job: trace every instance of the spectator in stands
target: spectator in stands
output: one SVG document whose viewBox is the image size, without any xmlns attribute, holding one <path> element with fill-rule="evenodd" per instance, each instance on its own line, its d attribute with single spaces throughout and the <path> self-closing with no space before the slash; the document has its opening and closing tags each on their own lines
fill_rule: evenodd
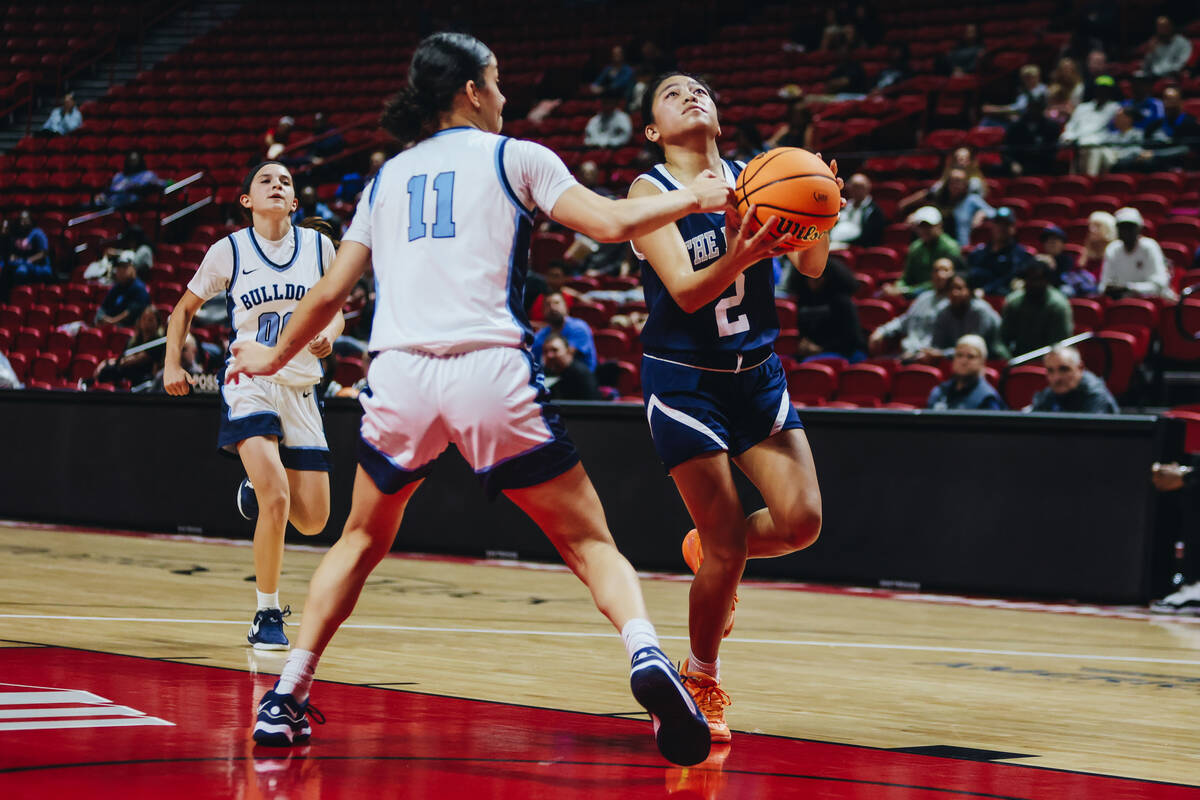
<svg viewBox="0 0 1200 800">
<path fill-rule="evenodd" d="M 136 387 L 153 381 L 163 368 L 166 349 L 165 334 L 156 309 L 151 304 L 140 309 L 135 319 L 134 334 L 126 345 L 125 351 L 120 357 L 107 359 L 98 366 L 94 379 L 99 382 L 114 383 L 120 380 L 127 380 Z M 129 352 L 157 340 L 159 344 L 136 352 Z"/>
<path fill-rule="evenodd" d="M 1069 301 L 1061 292 L 1050 285 L 1054 263 L 1045 256 L 1037 256 L 1027 263 L 1021 275 L 1025 286 L 1010 293 L 1003 307 L 1001 333 L 1001 341 L 1014 357 L 1055 343 L 1073 335 L 1073 314 Z"/>
<path fill-rule="evenodd" d="M 1163 101 L 1153 96 L 1154 78 L 1144 71 L 1138 71 L 1132 76 L 1131 87 L 1131 96 L 1121 104 L 1129 111 L 1136 127 L 1143 131 L 1152 124 L 1161 121 L 1165 114 Z"/>
<path fill-rule="evenodd" d="M 1102 379 L 1084 368 L 1079 351 L 1073 347 L 1055 346 L 1044 360 L 1049 385 L 1034 396 L 1030 409 L 1037 412 L 1052 412 L 1110 414 L 1119 413 L 1119 407 Z"/>
<path fill-rule="evenodd" d="M 1056 140 L 1057 134 L 1065 125 L 1074 109 L 1067 92 L 1061 85 L 1051 84 L 1047 90 L 1047 100 L 1044 114 L 1046 119 L 1056 127 Z"/>
<path fill-rule="evenodd" d="M 778 127 L 766 143 L 768 149 L 776 147 L 800 147 L 811 150 L 813 138 L 813 114 L 803 98 L 793 100 L 789 106 L 787 121 Z"/>
<path fill-rule="evenodd" d="M 825 92 L 841 99 L 861 98 L 869 88 L 864 70 L 860 61 L 853 56 L 849 43 L 842 42 L 835 51 L 836 62 L 833 69 L 825 83 Z"/>
<path fill-rule="evenodd" d="M 1069 110 L 1073 111 L 1084 100 L 1085 84 L 1080 73 L 1078 64 L 1073 58 L 1065 57 L 1060 59 L 1050 77 L 1051 86 L 1057 85 L 1065 92 Z M 1102 76 L 1093 76 L 1097 79 Z"/>
<path fill-rule="evenodd" d="M 901 199 L 899 206 L 900 210 L 909 211 L 918 206 L 932 204 L 937 196 L 941 194 L 953 170 L 962 170 L 967 175 L 967 192 L 986 198 L 988 188 L 978 161 L 978 155 L 972 147 L 960 146 L 946 156 L 941 173 L 938 179 L 926 189 L 921 189 Z"/>
<path fill-rule="evenodd" d="M 762 136 L 754 122 L 744 121 L 737 124 L 735 131 L 734 145 L 727 153 L 727 158 L 748 162 L 754 157 L 764 152 L 767 149 Z"/>
<path fill-rule="evenodd" d="M 589 87 L 592 94 L 608 96 L 619 99 L 627 98 L 634 82 L 634 72 L 632 67 L 625 62 L 624 48 L 620 45 L 614 45 L 611 50 L 610 61 L 600 72 Z"/>
<path fill-rule="evenodd" d="M 1159 16 L 1156 21 L 1156 32 L 1149 42 L 1147 54 L 1144 63 L 1144 69 L 1156 78 L 1177 75 L 1188 63 L 1192 54 L 1192 43 L 1188 38 L 1176 33 L 1172 22 L 1167 16 Z"/>
<path fill-rule="evenodd" d="M 1161 249 L 1157 241 L 1149 237 L 1141 235 L 1144 224 L 1141 214 L 1136 208 L 1126 207 L 1116 211 L 1117 240 L 1110 243 L 1106 248 L 1099 285 L 1099 291 L 1109 297 L 1159 297 L 1172 302 L 1176 297 L 1170 286 L 1171 276 Z"/>
<path fill-rule="evenodd" d="M 984 52 L 984 48 L 980 38 L 977 25 L 970 23 L 964 27 L 963 39 L 952 48 L 944 57 L 944 64 L 943 71 L 953 76 L 959 76 L 977 73 L 979 61 Z"/>
<path fill-rule="evenodd" d="M 927 363 L 935 363 L 944 358 L 953 356 L 956 343 L 965 335 L 972 334 L 982 337 L 990 351 L 998 358 L 1008 358 L 1009 354 L 1000 334 L 1002 325 L 1001 318 L 987 301 L 974 296 L 964 275 L 957 273 L 949 279 L 947 290 L 948 301 L 936 316 L 930 345 L 921 355 L 921 360 Z"/>
<path fill-rule="evenodd" d="M 549 292 L 545 297 L 545 317 L 547 324 L 535 336 L 532 345 L 533 355 L 541 361 L 543 344 L 550 335 L 557 334 L 562 335 L 574 349 L 577 355 L 590 370 L 595 371 L 597 357 L 591 329 L 584 321 L 569 316 L 569 310 L 563 292 Z"/>
<path fill-rule="evenodd" d="M 797 328 L 800 335 L 796 356 L 803 360 L 842 357 L 853 363 L 866 358 L 866 345 L 853 297 L 858 285 L 854 275 L 840 260 L 830 259 L 822 275 L 816 278 L 801 275 L 794 269 L 790 273 L 793 278 L 786 287 L 797 305 Z"/>
<path fill-rule="evenodd" d="M 968 277 L 973 287 L 982 289 L 985 294 L 1008 295 L 1012 282 L 1032 258 L 1032 253 L 1015 240 L 1015 218 L 1010 208 L 1002 207 L 993 211 L 989 217 L 990 240 L 977 246 L 967 255 Z"/>
<path fill-rule="evenodd" d="M 1095 211 L 1088 217 L 1088 230 L 1084 244 L 1085 251 L 1080 260 L 1079 267 L 1090 273 L 1098 286 L 1106 252 L 1109 244 L 1115 240 L 1117 235 L 1116 220 L 1112 214 L 1102 211 Z"/>
<path fill-rule="evenodd" d="M 902 295 L 912 295 L 930 288 L 933 263 L 941 258 L 958 259 L 962 251 L 956 240 L 942 231 L 942 213 L 934 206 L 923 206 L 909 216 L 908 221 L 917 237 L 910 245 L 901 280 L 883 287 L 884 294 L 893 296 Z"/>
<path fill-rule="evenodd" d="M 357 202 L 365 185 L 371 181 L 387 161 L 387 153 L 382 150 L 376 150 L 369 155 L 368 170 L 365 174 L 353 173 L 348 173 L 343 176 L 337 190 L 336 197 L 343 202 L 353 204 Z"/>
<path fill-rule="evenodd" d="M 618 148 L 629 143 L 632 133 L 632 124 L 630 116 L 622 109 L 619 97 L 613 94 L 608 94 L 603 97 L 601 110 L 587 121 L 584 134 L 584 144 L 591 147 Z"/>
<path fill-rule="evenodd" d="M 22 284 L 53 282 L 55 278 L 53 268 L 48 237 L 44 231 L 34 223 L 32 215 L 28 209 L 23 209 L 10 229 L 11 252 L 4 267 L 4 276 L 0 281 L 5 287 Z"/>
<path fill-rule="evenodd" d="M 1103 160 L 1103 144 L 1107 142 L 1109 125 L 1121 106 L 1115 101 L 1116 93 L 1115 81 L 1109 76 L 1105 75 L 1097 78 L 1094 83 L 1095 99 L 1081 103 L 1075 109 L 1060 136 L 1060 143 L 1078 146 L 1077 169 L 1085 174 L 1094 176 L 1100 173 Z"/>
<path fill-rule="evenodd" d="M 1086 53 L 1082 77 L 1085 88 L 1083 99 L 1091 100 L 1091 88 L 1096 77 L 1110 73 L 1106 50 L 1100 47 L 1094 47 Z"/>
<path fill-rule="evenodd" d="M 135 271 L 140 279 L 147 280 L 154 263 L 154 252 L 147 239 L 144 231 L 139 225 L 132 225 L 119 235 L 118 244 L 120 250 L 127 251 L 132 254 Z"/>
<path fill-rule="evenodd" d="M 846 183 L 844 192 L 848 203 L 841 211 L 838 221 L 829 233 L 832 248 L 843 248 L 849 246 L 871 247 L 881 245 L 887 220 L 882 210 L 874 201 L 871 195 L 871 182 L 864 173 L 855 173 Z"/>
<path fill-rule="evenodd" d="M 79 128 L 83 122 L 82 115 L 75 101 L 73 93 L 68 92 L 63 97 L 61 106 L 54 108 L 40 131 L 47 135 L 67 135 Z"/>
<path fill-rule="evenodd" d="M 295 127 L 295 119 L 289 115 L 281 116 L 276 124 L 265 133 L 264 140 L 268 160 L 277 158 L 280 152 L 287 147 L 291 140 Z"/>
<path fill-rule="evenodd" d="M 1183 166 L 1200 139 L 1200 128 L 1195 117 L 1183 110 L 1181 92 L 1177 87 L 1167 87 L 1163 93 L 1163 117 L 1145 127 L 1145 148 L 1138 155 L 1136 166 L 1147 171 L 1157 171 Z"/>
<path fill-rule="evenodd" d="M 888 61 L 878 75 L 874 85 L 870 90 L 871 93 L 884 92 L 906 80 L 913 75 L 909 47 L 907 42 L 894 42 L 889 44 L 889 50 Z"/>
<path fill-rule="evenodd" d="M 1044 102 L 1034 99 L 1027 106 L 1023 114 L 1009 126 L 1005 134 L 1005 159 L 1008 169 L 1013 175 L 1030 174 L 1042 174 L 1052 172 L 1056 166 L 1058 140 L 1061 128 L 1046 115 Z"/>
<path fill-rule="evenodd" d="M 114 269 L 114 284 L 98 308 L 95 317 L 96 324 L 106 324 L 129 325 L 138 320 L 143 312 L 150 304 L 150 297 L 146 285 L 137 278 L 133 259 L 126 254 L 118 256 Z"/>
<path fill-rule="evenodd" d="M 123 168 L 113 176 L 108 190 L 97 198 L 101 205 L 107 205 L 117 209 L 123 209 L 136 204 L 147 195 L 160 189 L 168 183 L 146 167 L 139 152 L 132 151 L 126 156 Z"/>
<path fill-rule="evenodd" d="M 546 323 L 546 301 L 549 294 L 562 294 L 568 316 L 579 296 L 576 291 L 565 285 L 568 279 L 567 265 L 565 261 L 556 259 L 548 265 L 543 276 L 546 288 L 538 295 L 529 311 L 529 319 L 536 323 Z"/>
<path fill-rule="evenodd" d="M 991 124 L 1007 127 L 1010 123 L 1023 115 L 1032 100 L 1045 101 L 1047 88 L 1042 81 L 1040 68 L 1034 64 L 1027 64 L 1019 70 L 1019 87 L 1015 100 L 1007 105 L 984 104 L 981 109 L 984 114 L 994 118 Z M 987 119 L 982 124 L 989 124 Z"/>
<path fill-rule="evenodd" d="M 1075 255 L 1065 249 L 1067 235 L 1058 225 L 1049 225 L 1041 233 L 1041 253 L 1054 261 L 1055 269 L 1052 284 L 1058 287 L 1067 298 L 1076 297 L 1086 298 L 1095 296 L 1098 292 L 1096 279 L 1092 274 L 1083 268 Z"/>
<path fill-rule="evenodd" d="M 325 161 L 339 154 L 345 147 L 345 141 L 332 123 L 323 112 L 317 111 L 313 117 L 312 136 L 317 139 L 309 149 L 309 154 L 314 165 L 320 165 Z"/>
<path fill-rule="evenodd" d="M 933 388 L 927 402 L 927 408 L 937 410 L 1005 410 L 1006 406 L 996 389 L 986 380 L 985 371 L 988 350 L 984 339 L 974 334 L 967 334 L 958 339 L 954 348 L 951 369 L 953 377 Z"/>
<path fill-rule="evenodd" d="M 576 355 L 575 350 L 562 334 L 553 333 L 545 338 L 542 348 L 542 361 L 544 373 L 544 382 L 553 400 L 602 400 L 594 372 L 587 367 Z"/>
<path fill-rule="evenodd" d="M 1106 141 L 1107 147 L 1099 148 L 1097 157 L 1101 171 L 1125 168 L 1136 165 L 1143 150 L 1144 132 L 1135 125 L 1135 112 L 1126 108 L 1120 108 L 1114 116 L 1111 124 L 1113 129 L 1108 133 Z"/>
<path fill-rule="evenodd" d="M 931 347 L 934 325 L 938 314 L 948 302 L 950 282 L 956 271 L 956 264 L 951 258 L 940 258 L 933 265 L 930 290 L 918 294 L 904 312 L 881 325 L 872 332 L 868 340 L 868 350 L 871 355 L 884 355 L 898 339 L 902 361 L 915 361 L 926 355 L 926 350 Z"/>
<path fill-rule="evenodd" d="M 181 348 L 180 359 L 180 365 L 186 374 L 194 380 L 205 374 L 205 370 L 202 364 L 202 352 L 194 336 L 188 332 Z M 163 371 L 159 363 L 160 368 L 154 378 L 154 383 L 151 389 L 152 393 L 165 393 L 163 382 Z M 198 386 L 198 382 L 192 382 L 193 390 Z"/>
<path fill-rule="evenodd" d="M 298 224 L 306 218 L 315 217 L 325 220 L 335 227 L 340 227 L 340 221 L 328 206 L 318 199 L 315 187 L 308 185 L 299 192 L 297 208 L 292 217 L 293 224 Z"/>
<path fill-rule="evenodd" d="M 967 172 L 963 169 L 954 167 L 936 192 L 931 192 L 929 201 L 941 210 L 944 220 L 950 221 L 946 232 L 955 237 L 961 248 L 966 248 L 970 243 L 971 232 L 974 226 L 991 217 L 995 211 L 979 194 L 970 192 Z"/>
</svg>

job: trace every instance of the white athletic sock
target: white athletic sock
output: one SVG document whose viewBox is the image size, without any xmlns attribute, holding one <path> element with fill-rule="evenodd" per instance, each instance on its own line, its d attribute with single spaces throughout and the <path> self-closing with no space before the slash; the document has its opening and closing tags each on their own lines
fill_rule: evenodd
<svg viewBox="0 0 1200 800">
<path fill-rule="evenodd" d="M 688 672 L 698 672 L 709 676 L 719 681 L 720 660 L 719 656 L 712 662 L 706 662 L 698 659 L 689 648 L 687 667 Z"/>
<path fill-rule="evenodd" d="M 654 627 L 650 621 L 643 618 L 634 618 L 629 620 L 621 630 L 621 635 L 624 645 L 631 660 L 637 651 L 646 647 L 659 647 L 659 641 Z"/>
<path fill-rule="evenodd" d="M 275 690 L 281 694 L 292 694 L 298 702 L 303 703 L 307 698 L 319 657 L 311 651 L 300 649 L 292 649 L 287 659 Z"/>
<path fill-rule="evenodd" d="M 259 610 L 268 609 L 280 609 L 278 595 L 278 591 L 270 593 L 266 593 L 256 590 L 258 607 Z"/>
</svg>

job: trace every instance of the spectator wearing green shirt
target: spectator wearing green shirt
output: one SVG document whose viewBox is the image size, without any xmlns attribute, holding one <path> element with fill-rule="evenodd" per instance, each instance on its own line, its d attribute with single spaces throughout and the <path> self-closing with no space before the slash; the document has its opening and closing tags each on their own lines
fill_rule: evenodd
<svg viewBox="0 0 1200 800">
<path fill-rule="evenodd" d="M 1009 294 L 1003 308 L 1001 330 L 1001 339 L 1014 356 L 1057 343 L 1073 334 L 1073 315 L 1069 301 L 1060 291 L 1050 285 L 1053 263 L 1047 256 L 1039 255 L 1027 263 L 1020 275 L 1024 280 L 1024 287 Z"/>
<path fill-rule="evenodd" d="M 901 280 L 884 287 L 884 293 L 890 295 L 913 295 L 931 288 L 931 280 L 934 262 L 942 258 L 959 259 L 961 250 L 957 241 L 942 230 L 942 213 L 934 206 L 923 206 L 912 213 L 907 220 L 918 238 L 910 246 Z"/>
</svg>

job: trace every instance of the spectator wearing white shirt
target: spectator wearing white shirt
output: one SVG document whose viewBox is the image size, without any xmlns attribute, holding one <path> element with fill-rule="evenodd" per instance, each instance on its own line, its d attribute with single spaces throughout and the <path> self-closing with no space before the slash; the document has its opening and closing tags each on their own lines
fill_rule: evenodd
<svg viewBox="0 0 1200 800">
<path fill-rule="evenodd" d="M 1167 16 L 1159 16 L 1156 21 L 1156 35 L 1150 40 L 1149 47 L 1143 68 L 1157 78 L 1176 74 L 1186 66 L 1192 56 L 1192 44 L 1190 40 L 1175 32 L 1172 21 Z"/>
<path fill-rule="evenodd" d="M 1109 147 L 1100 148 L 1098 156 L 1100 170 L 1106 171 L 1119 164 L 1135 160 L 1143 148 L 1144 132 L 1135 125 L 1135 111 L 1122 107 L 1113 118 L 1112 123 L 1114 130 L 1109 132 L 1107 140 Z"/>
<path fill-rule="evenodd" d="M 1098 146 L 1105 144 L 1110 134 L 1108 126 L 1121 107 L 1115 100 L 1115 82 L 1111 76 L 1103 75 L 1096 78 L 1094 85 L 1094 99 L 1079 104 L 1072 113 L 1060 137 L 1061 143 L 1081 146 L 1078 158 L 1079 170 L 1085 174 L 1093 176 L 1099 174 L 1103 163 L 1104 148 Z"/>
<path fill-rule="evenodd" d="M 584 144 L 593 147 L 618 148 L 624 146 L 630 141 L 632 133 L 632 122 L 628 114 L 620 108 L 620 97 L 610 94 L 604 97 L 602 109 L 587 122 L 584 134 Z"/>
<path fill-rule="evenodd" d="M 1099 288 L 1100 292 L 1109 296 L 1160 297 L 1173 301 L 1176 297 L 1170 286 L 1170 274 L 1161 249 L 1156 240 L 1140 235 L 1145 223 L 1137 208 L 1125 207 L 1116 211 L 1117 239 L 1109 244 L 1105 251 Z"/>
<path fill-rule="evenodd" d="M 82 115 L 76 104 L 72 93 L 66 93 L 63 98 L 62 105 L 54 109 L 42 127 L 42 133 L 50 135 L 66 135 L 81 127 L 83 120 Z"/>
<path fill-rule="evenodd" d="M 831 247 L 842 248 L 853 245 L 867 247 L 880 245 L 887 220 L 883 212 L 871 197 L 871 183 L 868 177 L 860 172 L 850 177 L 845 186 L 847 204 L 842 210 L 837 223 L 830 231 Z"/>
</svg>

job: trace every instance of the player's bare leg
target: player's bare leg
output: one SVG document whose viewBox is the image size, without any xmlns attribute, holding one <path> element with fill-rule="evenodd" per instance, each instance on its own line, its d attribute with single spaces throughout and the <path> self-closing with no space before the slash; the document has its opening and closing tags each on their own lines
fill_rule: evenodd
<svg viewBox="0 0 1200 800">
<path fill-rule="evenodd" d="M 288 477 L 280 459 L 276 437 L 256 436 L 238 442 L 237 449 L 258 501 L 258 514 L 255 525 L 253 544 L 256 586 L 260 592 L 270 594 L 277 592 L 283 554 L 284 537 L 289 514 L 291 497 Z"/>
<path fill-rule="evenodd" d="M 301 534 L 309 536 L 321 533 L 327 524 L 330 511 L 330 489 L 329 474 L 323 471 L 286 469 L 289 488 L 290 504 L 289 521 Z"/>
<path fill-rule="evenodd" d="M 814 460 L 804 430 L 790 429 L 772 436 L 738 456 L 734 461 L 761 493 L 767 505 L 747 518 L 747 554 L 749 558 L 765 558 L 783 555 L 809 547 L 818 538 L 822 523 L 822 504 Z"/>
</svg>

